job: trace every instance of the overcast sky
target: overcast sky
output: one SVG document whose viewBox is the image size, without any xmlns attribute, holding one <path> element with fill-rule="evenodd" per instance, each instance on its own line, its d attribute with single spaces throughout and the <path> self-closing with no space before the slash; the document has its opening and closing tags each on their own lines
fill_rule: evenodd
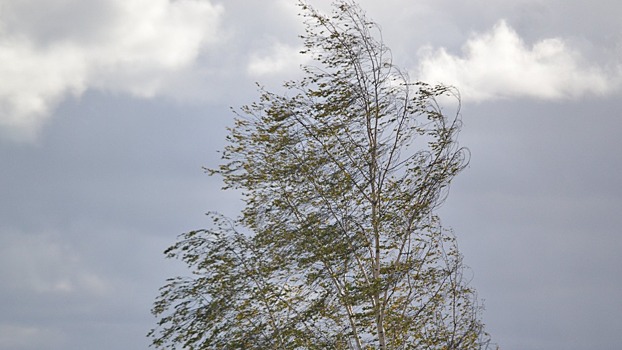
<svg viewBox="0 0 622 350">
<path fill-rule="evenodd" d="M 0 349 L 73 350 L 148 349 L 147 331 L 157 322 L 148 311 L 166 277 L 186 272 L 178 262 L 165 260 L 161 252 L 183 232 L 206 225 L 205 211 L 220 210 L 234 216 L 240 205 L 238 194 L 220 192 L 220 180 L 203 174 L 201 166 L 217 166 L 226 128 L 233 120 L 229 108 L 256 100 L 255 81 L 277 90 L 282 80 L 295 78 L 305 58 L 299 56 L 301 26 L 293 0 L 0 0 L 0 321 Z M 453 183 L 448 200 L 439 213 L 445 224 L 454 228 L 467 264 L 473 269 L 473 284 L 487 305 L 484 320 L 495 341 L 506 350 L 619 350 L 622 325 L 622 136 L 622 4 L 617 0 L 464 0 L 360 0 L 370 17 L 379 22 L 396 63 L 410 72 L 411 78 L 456 85 L 462 94 L 464 128 L 459 141 L 472 152 L 471 164 Z M 317 6 L 327 10 L 328 1 L 315 0 Z"/>
</svg>

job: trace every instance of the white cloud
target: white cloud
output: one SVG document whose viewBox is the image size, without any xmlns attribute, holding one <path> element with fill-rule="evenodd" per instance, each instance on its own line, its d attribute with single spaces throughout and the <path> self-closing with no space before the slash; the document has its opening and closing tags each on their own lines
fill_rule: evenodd
<svg viewBox="0 0 622 350">
<path fill-rule="evenodd" d="M 286 45 L 278 42 L 272 45 L 269 49 L 263 52 L 252 54 L 247 66 L 247 71 L 249 75 L 256 77 L 283 73 L 286 72 L 295 72 L 299 70 L 300 65 L 307 61 L 308 57 L 300 53 L 303 48 Z"/>
<path fill-rule="evenodd" d="M 499 21 L 490 32 L 474 36 L 463 46 L 463 56 L 456 56 L 449 53 L 443 48 L 435 50 L 429 47 L 422 50 L 417 75 L 420 80 L 432 83 L 443 83 L 457 86 L 465 98 L 478 101 L 501 98 L 516 97 L 526 97 L 542 99 L 561 99 L 572 98 L 590 94 L 599 95 L 610 93 L 618 88 L 620 81 L 619 69 L 609 73 L 603 68 L 588 63 L 562 39 L 554 38 L 541 40 L 529 47 L 505 21 Z"/>
<path fill-rule="evenodd" d="M 167 84 L 167 79 L 174 79 L 175 74 L 193 65 L 206 45 L 218 41 L 218 29 L 222 8 L 207 1 L 190 0 L 97 0 L 88 2 L 92 7 L 85 6 L 81 0 L 50 1 L 44 6 L 34 1 L 27 1 L 3 4 L 3 10 L 0 14 L 0 75 L 2 79 L 0 86 L 0 131 L 16 139 L 33 139 L 42 123 L 60 101 L 68 95 L 79 95 L 87 89 L 98 89 L 108 91 L 128 93 L 143 97 L 151 97 L 163 91 Z M 44 20 L 51 15 L 57 26 L 53 26 Z M 83 20 L 83 17 L 93 17 L 93 20 Z"/>
</svg>

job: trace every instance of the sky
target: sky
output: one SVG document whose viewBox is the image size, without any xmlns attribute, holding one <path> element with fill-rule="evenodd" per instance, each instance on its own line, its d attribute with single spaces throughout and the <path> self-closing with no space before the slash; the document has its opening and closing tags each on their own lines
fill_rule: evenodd
<svg viewBox="0 0 622 350">
<path fill-rule="evenodd" d="M 220 191 L 221 179 L 205 175 L 201 167 L 216 167 L 233 116 L 230 109 L 257 100 L 256 82 L 278 92 L 281 82 L 299 76 L 302 25 L 293 0 L 0 0 L 0 295 L 0 349 L 17 350 L 148 349 L 146 334 L 157 323 L 149 310 L 166 278 L 187 272 L 180 263 L 165 259 L 162 250 L 174 243 L 178 234 L 208 225 L 204 212 L 217 210 L 234 216 L 241 207 L 240 193 Z M 622 328 L 622 184 L 622 111 L 622 3 L 616 0 L 466 0 L 461 2 L 446 0 L 360 0 L 360 4 L 382 28 L 384 41 L 393 50 L 394 62 L 409 72 L 413 80 L 455 85 L 461 92 L 463 124 L 460 143 L 471 150 L 471 164 L 453 181 L 448 199 L 438 212 L 445 225 L 453 229 L 479 295 L 487 306 L 483 318 L 494 340 L 505 350 L 619 350 L 619 332 Z M 329 10 L 329 1 L 315 0 L 317 8 Z"/>
</svg>

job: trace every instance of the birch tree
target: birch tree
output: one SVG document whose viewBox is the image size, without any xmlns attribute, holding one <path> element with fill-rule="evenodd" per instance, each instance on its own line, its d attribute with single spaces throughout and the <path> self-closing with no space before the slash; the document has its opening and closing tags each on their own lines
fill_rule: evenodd
<svg viewBox="0 0 622 350">
<path fill-rule="evenodd" d="M 303 53 L 313 57 L 313 63 L 303 67 L 304 78 L 284 83 L 286 94 L 277 94 L 261 89 L 258 101 L 242 108 L 236 115 L 220 167 L 209 172 L 223 177 L 226 189 L 242 190 L 246 206 L 238 218 L 231 219 L 210 212 L 211 227 L 182 234 L 177 242 L 165 252 L 168 257 L 182 259 L 194 274 L 170 279 L 155 302 L 153 312 L 160 322 L 150 333 L 155 348 L 222 349 L 478 349 L 488 346 L 475 293 L 469 286 L 453 232 L 443 228 L 434 210 L 445 200 L 450 182 L 468 163 L 468 151 L 455 141 L 461 127 L 459 95 L 453 88 L 409 81 L 408 75 L 393 64 L 391 53 L 383 42 L 380 30 L 352 0 L 336 1 L 332 14 L 324 15 L 304 2 L 299 3 L 306 26 Z M 451 114 L 445 112 L 447 100 L 453 101 Z"/>
</svg>

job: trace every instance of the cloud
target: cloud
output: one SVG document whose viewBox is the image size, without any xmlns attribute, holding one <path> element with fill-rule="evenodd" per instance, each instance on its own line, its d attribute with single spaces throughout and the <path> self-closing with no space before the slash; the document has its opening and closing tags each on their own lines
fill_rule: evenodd
<svg viewBox="0 0 622 350">
<path fill-rule="evenodd" d="M 247 72 L 250 76 L 257 77 L 269 75 L 278 74 L 285 72 L 295 72 L 299 70 L 300 65 L 309 59 L 299 52 L 303 49 L 301 48 L 287 45 L 276 42 L 267 50 L 252 54 L 247 66 Z"/>
<path fill-rule="evenodd" d="M 463 56 L 453 55 L 443 48 L 435 50 L 429 47 L 420 50 L 420 61 L 417 74 L 420 80 L 435 83 L 439 82 L 457 86 L 465 98 L 477 101 L 515 97 L 525 97 L 550 100 L 575 98 L 585 95 L 601 95 L 613 92 L 618 88 L 620 81 L 619 69 L 609 72 L 605 69 L 585 62 L 581 55 L 563 40 L 558 38 L 544 39 L 529 47 L 505 21 L 499 21 L 490 32 L 473 36 L 463 47 Z"/>
<path fill-rule="evenodd" d="M 53 347 L 62 343 L 64 337 L 58 332 L 53 330 L 21 325 L 11 324 L 4 324 L 0 323 L 0 348 L 5 349 L 13 349 L 17 350 L 22 349 L 40 349 Z"/>
<path fill-rule="evenodd" d="M 60 243 L 59 238 L 49 234 L 41 234 L 31 235 L 20 233 L 5 232 L 0 239 L 0 277 L 5 283 L 3 288 L 13 290 L 23 294 L 28 293 L 51 295 L 76 295 L 82 293 L 97 296 L 106 295 L 113 287 L 101 277 L 88 270 L 79 254 L 69 245 Z"/>
<path fill-rule="evenodd" d="M 4 4 L 0 15 L 0 75 L 3 81 L 0 85 L 0 131 L 14 139 L 33 139 L 44 121 L 59 102 L 68 96 L 78 96 L 88 89 L 125 93 L 148 98 L 163 92 L 168 80 L 175 79 L 175 74 L 193 65 L 207 44 L 216 42 L 219 36 L 218 29 L 223 7 L 212 5 L 209 1 L 189 0 L 96 0 L 87 2 L 51 0 L 44 6 L 33 0 Z"/>
</svg>

